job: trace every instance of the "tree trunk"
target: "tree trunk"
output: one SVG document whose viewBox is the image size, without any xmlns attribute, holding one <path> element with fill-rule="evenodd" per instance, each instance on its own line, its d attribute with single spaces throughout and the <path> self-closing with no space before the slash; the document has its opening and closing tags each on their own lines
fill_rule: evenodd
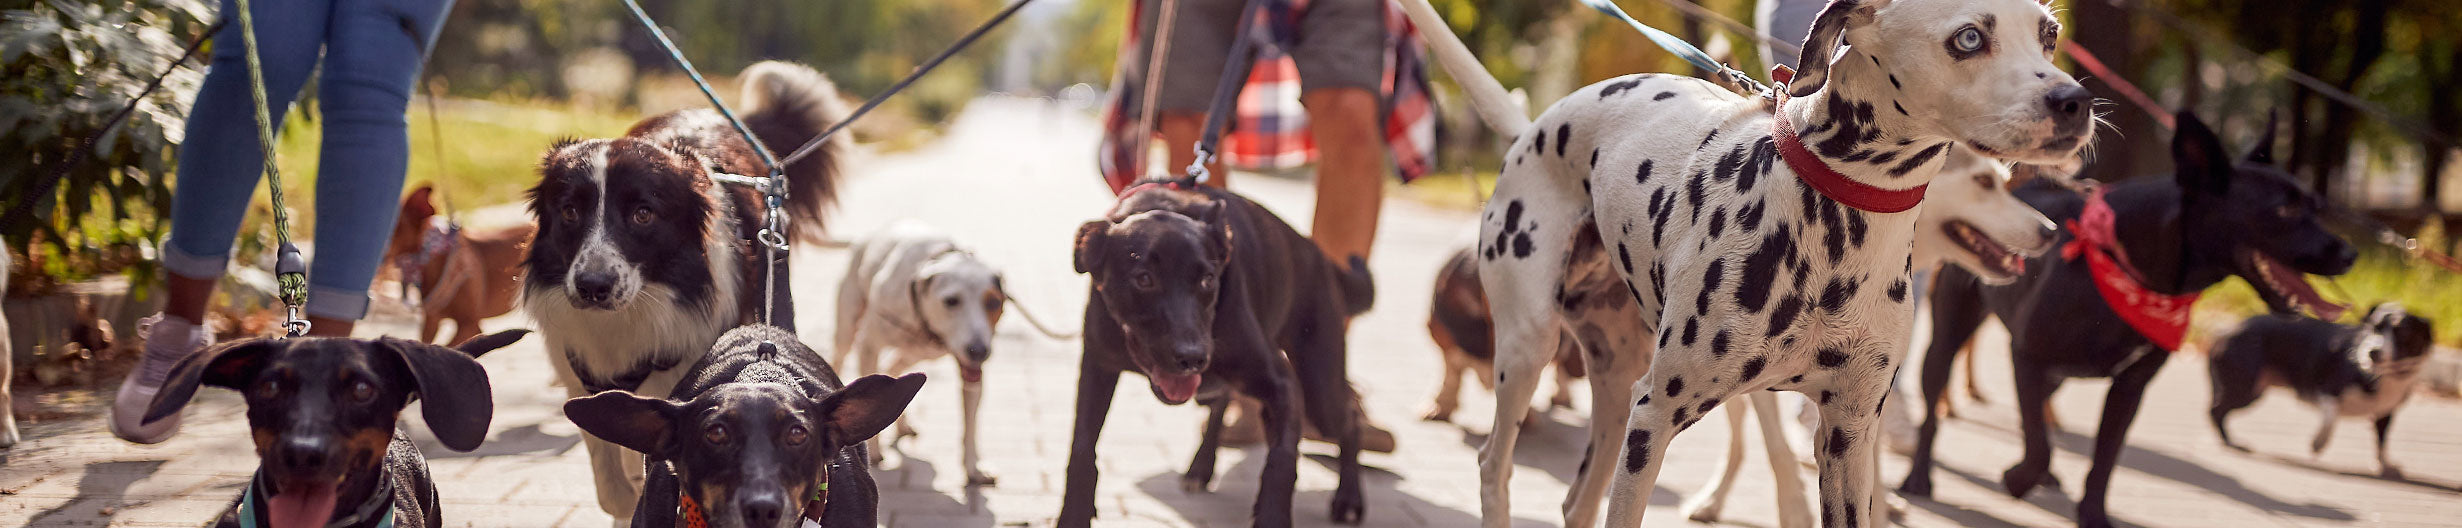
<svg viewBox="0 0 2462 528">
<path fill-rule="evenodd" d="M 2136 176 L 2157 166 L 2143 159 L 2148 152 L 2161 153 L 2166 149 L 2147 150 L 2137 147 L 2143 140 L 2122 140 L 2118 138 L 2153 138 L 2166 137 L 2146 112 L 2123 104 L 2107 116 L 2111 129 L 2100 131 L 2099 139 L 2093 149 L 2095 154 L 2082 175 L 2101 181 L 2112 182 Z M 2099 22 L 2072 24 L 2075 32 L 2074 42 L 2101 58 L 2112 71 L 2122 76 L 2143 77 L 2138 70 L 2141 63 L 2136 57 L 2132 27 L 2135 17 L 2108 2 L 2084 1 L 2071 3 L 2072 20 Z M 2117 98 L 2119 92 L 2102 79 L 2090 78 L 2081 83 L 2091 92 L 2105 99 Z"/>
</svg>

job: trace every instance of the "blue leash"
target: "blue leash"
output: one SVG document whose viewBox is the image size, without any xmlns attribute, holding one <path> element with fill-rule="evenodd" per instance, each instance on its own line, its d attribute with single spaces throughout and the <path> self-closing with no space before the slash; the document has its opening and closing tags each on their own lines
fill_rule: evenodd
<svg viewBox="0 0 2462 528">
<path fill-rule="evenodd" d="M 632 13 L 668 54 L 672 61 L 683 70 L 712 104 L 730 123 L 743 139 L 753 146 L 760 155 L 772 178 L 771 185 L 782 192 L 784 188 L 783 169 L 769 148 L 753 134 L 731 109 L 713 90 L 696 68 L 691 64 L 658 25 L 635 0 L 622 0 Z"/>
<path fill-rule="evenodd" d="M 1702 69 L 1723 77 L 1729 82 L 1747 88 L 1756 93 L 1768 93 L 1770 88 L 1741 71 L 1719 63 L 1702 50 L 1678 37 L 1638 21 L 1610 0 L 1576 0 L 1581 3 L 1622 21 L 1638 31 L 1655 44 Z"/>
</svg>

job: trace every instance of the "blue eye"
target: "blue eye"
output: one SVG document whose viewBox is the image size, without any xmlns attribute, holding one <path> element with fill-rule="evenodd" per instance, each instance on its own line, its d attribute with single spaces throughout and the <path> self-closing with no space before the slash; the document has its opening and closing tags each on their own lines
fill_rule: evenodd
<svg viewBox="0 0 2462 528">
<path fill-rule="evenodd" d="M 1960 30 L 1952 36 L 1951 45 L 1954 50 L 1970 53 L 1980 51 L 1984 45 L 1984 36 L 1980 29 L 1973 27 L 1968 27 Z"/>
</svg>

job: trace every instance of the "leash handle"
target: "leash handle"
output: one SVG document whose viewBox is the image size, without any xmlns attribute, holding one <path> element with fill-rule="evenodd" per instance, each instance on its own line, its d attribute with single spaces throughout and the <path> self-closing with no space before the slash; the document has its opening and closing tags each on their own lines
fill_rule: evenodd
<svg viewBox="0 0 2462 528">
<path fill-rule="evenodd" d="M 1201 140 L 1194 147 L 1194 161 L 1185 170 L 1185 175 L 1201 184 L 1211 179 L 1206 165 L 1216 159 L 1221 139 L 1232 115 L 1237 112 L 1237 100 L 1245 86 L 1244 81 L 1249 74 L 1255 58 L 1255 43 L 1250 34 L 1255 22 L 1268 0 L 1248 0 L 1242 11 L 1234 32 L 1235 37 L 1224 69 L 1220 76 L 1207 113 L 1208 117 Z M 1159 83 L 1160 79 L 1149 78 L 1148 83 Z"/>
</svg>

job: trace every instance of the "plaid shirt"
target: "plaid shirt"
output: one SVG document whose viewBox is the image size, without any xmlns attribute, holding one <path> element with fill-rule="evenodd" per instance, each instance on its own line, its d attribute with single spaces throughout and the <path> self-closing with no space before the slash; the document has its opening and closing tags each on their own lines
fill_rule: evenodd
<svg viewBox="0 0 2462 528">
<path fill-rule="evenodd" d="M 1299 100 L 1301 88 L 1295 63 L 1283 50 L 1296 45 L 1300 18 L 1308 0 L 1269 0 L 1248 38 L 1257 40 L 1257 58 L 1236 104 L 1236 118 L 1231 122 L 1219 150 L 1221 161 L 1229 168 L 1274 170 L 1291 169 L 1313 162 L 1317 154 L 1305 111 Z M 1387 147 L 1399 176 L 1407 183 L 1431 171 L 1437 127 L 1423 52 L 1416 42 L 1416 31 L 1399 9 L 1388 1 L 1384 13 L 1387 29 L 1387 49 L 1380 101 Z M 1116 194 L 1144 176 L 1149 133 L 1137 129 L 1143 86 L 1129 79 L 1146 65 L 1137 57 L 1143 35 L 1136 26 L 1145 2 L 1133 2 L 1105 115 L 1105 130 L 1098 155 L 1102 174 Z M 1182 168 L 1167 167 L 1175 176 Z"/>
</svg>

